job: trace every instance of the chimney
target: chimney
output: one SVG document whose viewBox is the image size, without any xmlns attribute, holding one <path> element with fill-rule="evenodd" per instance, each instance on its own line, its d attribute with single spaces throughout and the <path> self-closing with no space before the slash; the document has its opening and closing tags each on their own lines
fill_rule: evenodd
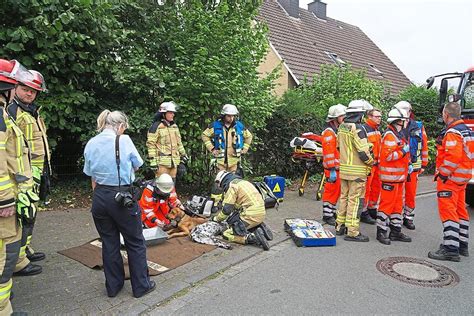
<svg viewBox="0 0 474 316">
<path fill-rule="evenodd" d="M 278 2 L 291 17 L 299 18 L 299 0 L 277 0 Z"/>
<path fill-rule="evenodd" d="M 326 12 L 327 4 L 318 0 L 317 0 L 308 4 L 308 11 L 309 11 L 315 14 L 318 18 L 326 20 L 327 18 Z"/>
</svg>

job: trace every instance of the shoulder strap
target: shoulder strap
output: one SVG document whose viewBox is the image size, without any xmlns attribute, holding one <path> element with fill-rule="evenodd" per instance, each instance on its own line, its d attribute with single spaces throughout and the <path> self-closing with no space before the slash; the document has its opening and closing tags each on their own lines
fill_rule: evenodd
<svg viewBox="0 0 474 316">
<path fill-rule="evenodd" d="M 119 190 L 121 185 L 120 167 L 120 158 L 119 143 L 120 135 L 116 135 L 115 142 L 115 154 L 117 169 L 118 176 Z"/>
</svg>

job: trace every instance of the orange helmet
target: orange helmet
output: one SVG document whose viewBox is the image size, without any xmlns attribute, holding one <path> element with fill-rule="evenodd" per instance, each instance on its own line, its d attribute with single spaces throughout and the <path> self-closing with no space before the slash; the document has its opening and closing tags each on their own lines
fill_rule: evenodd
<svg viewBox="0 0 474 316">
<path fill-rule="evenodd" d="M 20 80 L 19 79 L 20 83 L 33 89 L 40 92 L 43 92 L 47 90 L 46 87 L 45 81 L 43 75 L 37 71 L 33 70 L 29 70 L 32 76 L 30 76 L 25 80 Z"/>
</svg>

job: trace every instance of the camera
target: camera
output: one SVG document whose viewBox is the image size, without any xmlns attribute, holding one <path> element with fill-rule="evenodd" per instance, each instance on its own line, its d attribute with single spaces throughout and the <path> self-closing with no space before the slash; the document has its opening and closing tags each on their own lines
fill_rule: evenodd
<svg viewBox="0 0 474 316">
<path fill-rule="evenodd" d="M 117 192 L 114 198 L 116 202 L 127 208 L 132 208 L 134 204 L 134 200 L 132 194 L 128 192 Z"/>
</svg>

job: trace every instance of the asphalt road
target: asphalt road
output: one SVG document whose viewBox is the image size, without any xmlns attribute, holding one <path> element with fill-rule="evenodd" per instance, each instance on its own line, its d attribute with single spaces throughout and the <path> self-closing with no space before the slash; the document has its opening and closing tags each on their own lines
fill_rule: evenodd
<svg viewBox="0 0 474 316">
<path fill-rule="evenodd" d="M 356 243 L 344 241 L 342 237 L 338 237 L 336 246 L 325 248 L 297 248 L 290 239 L 273 247 L 270 251 L 261 253 L 225 271 L 216 277 L 200 283 L 189 290 L 149 311 L 149 314 L 177 314 L 182 315 L 201 314 L 286 314 L 445 314 L 468 315 L 474 314 L 474 264 L 473 260 L 474 250 L 471 245 L 471 258 L 462 257 L 461 263 L 437 261 L 426 258 L 428 251 L 437 249 L 441 241 L 442 227 L 438 216 L 435 195 L 431 194 L 417 197 L 416 231 L 403 230 L 414 239 L 412 243 L 393 242 L 390 246 L 381 245 L 375 238 L 375 226 L 362 224 L 361 231 L 369 235 L 371 239 L 369 243 Z M 407 256 L 424 259 L 448 267 L 458 274 L 460 282 L 453 287 L 433 288 L 406 284 L 380 273 L 376 268 L 377 261 L 385 257 Z M 469 209 L 472 217 L 474 210 Z"/>
</svg>

